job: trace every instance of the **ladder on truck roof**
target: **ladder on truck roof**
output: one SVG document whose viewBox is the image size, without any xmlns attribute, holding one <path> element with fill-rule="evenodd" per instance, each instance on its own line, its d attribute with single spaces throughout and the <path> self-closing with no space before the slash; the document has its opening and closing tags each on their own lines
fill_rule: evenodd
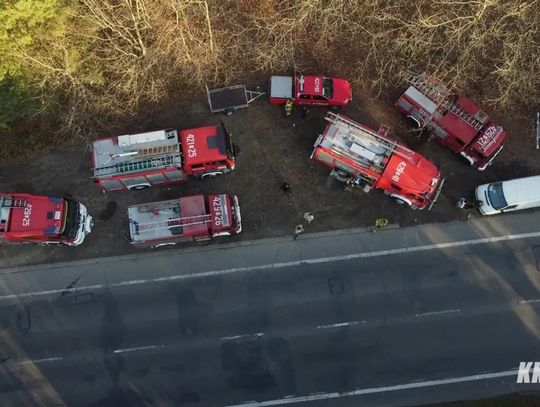
<svg viewBox="0 0 540 407">
<path fill-rule="evenodd" d="M 3 208 L 25 208 L 27 205 L 27 200 L 23 198 L 14 198 L 5 196 L 1 196 L 3 197 L 0 197 L 0 207 Z"/>
<path fill-rule="evenodd" d="M 389 154 L 394 153 L 411 161 L 417 163 L 415 159 L 415 152 L 404 146 L 398 143 L 398 141 L 386 137 L 372 130 L 370 130 L 347 118 L 336 113 L 328 112 L 324 119 L 332 124 L 339 127 L 346 128 L 353 137 L 367 137 L 384 146 L 388 149 Z M 386 135 L 388 131 L 388 127 L 382 125 L 381 127 Z"/>
<path fill-rule="evenodd" d="M 142 223 L 134 222 L 137 229 L 137 233 L 141 231 L 160 230 L 165 229 L 169 229 L 177 227 L 182 227 L 203 224 L 211 222 L 212 218 L 210 214 L 205 214 L 203 215 L 189 216 L 185 217 L 173 218 L 167 220 L 152 222 L 148 222 Z"/>
<path fill-rule="evenodd" d="M 410 73 L 406 73 L 406 78 L 408 82 L 436 102 L 440 106 L 444 107 L 466 122 L 475 129 L 479 131 L 484 125 L 481 121 L 477 119 L 448 98 L 455 94 L 447 87 L 439 81 L 431 77 L 424 73 L 417 75 Z"/>
<path fill-rule="evenodd" d="M 145 156 L 162 154 L 167 153 L 175 153 L 179 151 L 179 146 L 177 143 L 173 145 L 172 144 L 168 145 L 157 146 L 151 147 L 142 148 L 137 150 L 137 155 L 140 156 Z"/>
<path fill-rule="evenodd" d="M 166 156 L 162 157 L 156 157 L 150 158 L 142 161 L 119 163 L 114 165 L 118 173 L 125 173 L 130 172 L 147 170 L 165 166 L 172 165 L 174 161 L 174 156 Z"/>
</svg>

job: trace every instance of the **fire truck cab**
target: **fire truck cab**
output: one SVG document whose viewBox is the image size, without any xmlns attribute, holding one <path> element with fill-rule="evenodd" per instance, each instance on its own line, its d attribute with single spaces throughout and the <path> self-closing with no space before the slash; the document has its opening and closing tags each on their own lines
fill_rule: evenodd
<svg viewBox="0 0 540 407">
<path fill-rule="evenodd" d="M 493 161 L 503 148 L 502 144 L 506 137 L 506 133 L 501 126 L 497 125 L 468 98 L 461 96 L 440 82 L 424 73 L 420 75 L 409 75 L 408 79 L 411 84 L 396 102 L 397 107 L 421 128 L 427 128 L 435 139 L 463 158 L 472 166 L 481 171 L 485 170 Z"/>
<path fill-rule="evenodd" d="M 181 130 L 169 129 L 131 135 L 126 135 L 96 140 L 93 144 L 93 162 L 94 180 L 99 186 L 108 191 L 119 190 L 136 190 L 143 189 L 156 185 L 162 185 L 186 181 L 190 175 L 204 178 L 223 174 L 234 170 L 236 159 L 236 150 L 232 143 L 230 135 L 222 124 L 191 129 Z"/>
<path fill-rule="evenodd" d="M 296 75 L 294 78 L 290 76 L 272 76 L 270 79 L 269 92 L 271 104 L 278 105 L 285 104 L 290 98 L 295 105 L 330 106 L 334 106 L 339 107 L 347 105 L 352 99 L 352 89 L 350 84 L 347 80 L 339 78 L 330 78 L 319 75 Z"/>
<path fill-rule="evenodd" d="M 1 193 L 0 198 L 0 244 L 30 244 L 78 246 L 82 244 L 87 234 L 91 232 L 93 224 L 92 219 L 85 206 L 69 198 L 53 196 L 41 196 L 19 193 Z"/>
<path fill-rule="evenodd" d="M 328 111 L 325 119 L 329 122 L 322 134 L 316 140 L 311 158 L 316 160 L 332 169 L 331 176 L 339 181 L 347 183 L 351 187 L 361 187 L 366 193 L 373 189 L 381 189 L 395 201 L 400 204 L 405 204 L 414 209 L 431 208 L 438 198 L 444 181 L 437 167 L 421 155 L 403 146 L 387 136 L 388 127 L 382 126 L 378 133 L 365 126 L 355 122 L 348 118 Z"/>
<path fill-rule="evenodd" d="M 185 196 L 177 199 L 131 206 L 128 209 L 128 213 L 130 229 L 130 241 L 135 246 L 145 246 L 156 247 L 175 244 L 182 241 L 202 241 L 221 236 L 227 236 L 237 234 L 242 231 L 240 209 L 237 196 L 224 194 L 206 196 L 202 195 Z"/>
</svg>

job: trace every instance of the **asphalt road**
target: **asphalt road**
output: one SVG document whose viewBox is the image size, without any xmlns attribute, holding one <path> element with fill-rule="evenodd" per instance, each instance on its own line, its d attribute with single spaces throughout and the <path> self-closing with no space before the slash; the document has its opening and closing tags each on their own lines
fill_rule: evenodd
<svg viewBox="0 0 540 407">
<path fill-rule="evenodd" d="M 540 361 L 540 213 L 533 213 L 460 223 L 385 230 L 375 233 L 359 231 L 306 235 L 294 242 L 291 237 L 202 248 L 38 266 L 3 269 L 0 287 L 0 400 L 2 405 L 57 405 L 92 406 L 111 405 L 210 406 L 333 405 L 399 406 L 540 390 L 540 384 L 516 384 L 515 370 L 521 361 Z"/>
</svg>

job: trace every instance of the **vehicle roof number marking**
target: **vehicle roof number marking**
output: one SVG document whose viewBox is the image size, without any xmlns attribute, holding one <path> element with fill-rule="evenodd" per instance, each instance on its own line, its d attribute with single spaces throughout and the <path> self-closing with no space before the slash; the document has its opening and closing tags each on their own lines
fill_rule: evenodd
<svg viewBox="0 0 540 407">
<path fill-rule="evenodd" d="M 195 138 L 194 134 L 190 133 L 186 136 L 186 141 L 188 148 L 187 153 L 188 151 L 188 156 L 189 158 L 193 158 L 197 157 L 197 151 L 195 145 Z"/>
<path fill-rule="evenodd" d="M 397 166 L 395 172 L 396 173 L 392 176 L 392 180 L 397 183 L 400 179 L 400 177 L 405 170 L 405 169 L 407 165 L 405 161 L 401 161 Z"/>
<path fill-rule="evenodd" d="M 32 211 L 32 205 L 28 203 L 24 209 L 22 222 L 22 226 L 27 227 L 31 226 L 30 225 L 30 218 Z"/>
</svg>

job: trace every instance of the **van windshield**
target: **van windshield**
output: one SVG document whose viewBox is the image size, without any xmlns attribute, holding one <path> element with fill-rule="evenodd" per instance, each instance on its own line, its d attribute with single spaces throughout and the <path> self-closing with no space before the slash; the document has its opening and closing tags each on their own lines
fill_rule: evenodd
<svg viewBox="0 0 540 407">
<path fill-rule="evenodd" d="M 502 183 L 493 183 L 488 186 L 488 195 L 491 206 L 495 209 L 499 210 L 504 208 L 508 206 L 507 202 L 504 196 L 502 187 Z"/>
</svg>

